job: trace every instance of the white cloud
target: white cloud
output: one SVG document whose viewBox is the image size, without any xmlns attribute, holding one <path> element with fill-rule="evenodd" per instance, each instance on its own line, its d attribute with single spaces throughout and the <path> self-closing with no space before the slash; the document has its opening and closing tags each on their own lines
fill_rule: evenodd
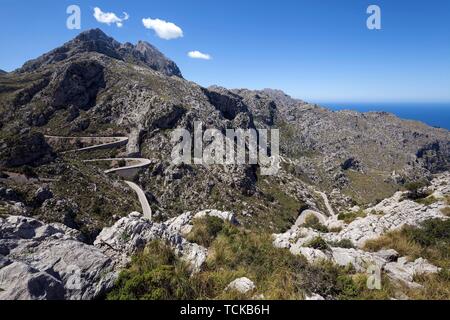
<svg viewBox="0 0 450 320">
<path fill-rule="evenodd" d="M 191 51 L 187 53 L 190 58 L 197 59 L 210 60 L 213 58 L 208 54 L 206 54 L 199 51 Z"/>
<path fill-rule="evenodd" d="M 123 26 L 123 22 L 129 19 L 129 15 L 125 12 L 124 13 L 123 12 L 124 16 L 123 18 L 119 18 L 115 13 L 111 13 L 103 12 L 100 8 L 96 7 L 94 9 L 94 16 L 97 21 L 108 25 L 115 24 L 119 28 Z"/>
<path fill-rule="evenodd" d="M 154 30 L 156 32 L 157 36 L 163 39 L 168 40 L 174 39 L 178 38 L 183 37 L 183 33 L 182 29 L 173 23 L 158 19 L 144 18 L 142 21 L 145 28 Z"/>
</svg>

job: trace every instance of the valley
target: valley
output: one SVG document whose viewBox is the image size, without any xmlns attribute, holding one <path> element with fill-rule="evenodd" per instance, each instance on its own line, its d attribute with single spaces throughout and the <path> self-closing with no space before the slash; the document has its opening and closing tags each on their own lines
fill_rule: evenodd
<svg viewBox="0 0 450 320">
<path fill-rule="evenodd" d="M 229 89 L 216 86 L 205 88 L 185 79 L 177 65 L 147 42 L 119 43 L 98 28 L 81 33 L 72 40 L 8 73 L 0 74 L 0 299 L 114 300 L 157 299 L 295 299 L 319 300 L 372 299 L 450 299 L 449 280 L 450 131 L 407 120 L 382 112 L 333 111 L 289 96 L 278 90 Z M 261 164 L 251 162 L 216 164 L 172 161 L 173 147 L 172 131 L 179 129 L 192 134 L 200 121 L 203 129 L 224 133 L 230 130 L 280 130 L 279 156 L 272 150 L 280 169 L 273 175 L 265 175 Z M 374 279 L 373 267 L 382 286 L 373 291 L 366 284 Z M 206 135 L 201 142 L 208 148 L 214 141 Z"/>
</svg>

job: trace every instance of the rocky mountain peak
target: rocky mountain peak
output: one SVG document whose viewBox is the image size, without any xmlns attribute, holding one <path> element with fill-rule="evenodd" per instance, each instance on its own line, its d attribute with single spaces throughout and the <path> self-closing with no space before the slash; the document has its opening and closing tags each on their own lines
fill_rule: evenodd
<svg viewBox="0 0 450 320">
<path fill-rule="evenodd" d="M 95 29 L 91 29 L 83 32 L 78 35 L 74 40 L 77 41 L 101 41 L 114 42 L 114 39 L 106 35 L 101 29 L 97 28 Z"/>
<path fill-rule="evenodd" d="M 168 76 L 172 76 L 183 77 L 177 65 L 166 57 L 157 49 L 149 43 L 141 41 L 136 45 L 129 43 L 122 44 L 111 37 L 107 36 L 101 29 L 92 29 L 83 32 L 73 39 L 62 46 L 47 53 L 36 59 L 26 62 L 22 68 L 17 72 L 30 72 L 57 62 L 65 60 L 78 54 L 87 53 L 97 53 L 102 54 L 114 59 L 128 61 L 160 72 Z"/>
<path fill-rule="evenodd" d="M 175 63 L 171 61 L 155 47 L 149 43 L 145 41 L 139 41 L 136 46 L 132 48 L 139 53 L 140 53 L 142 61 L 153 69 L 159 70 L 168 75 L 174 75 L 179 77 L 183 77 L 182 76 L 181 72 L 178 67 Z"/>
</svg>

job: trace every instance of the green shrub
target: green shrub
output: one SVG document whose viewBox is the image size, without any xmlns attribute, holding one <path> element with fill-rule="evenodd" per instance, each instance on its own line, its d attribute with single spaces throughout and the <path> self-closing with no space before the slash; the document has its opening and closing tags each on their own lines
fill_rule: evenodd
<svg viewBox="0 0 450 320">
<path fill-rule="evenodd" d="M 407 183 L 404 186 L 407 191 L 411 191 L 412 192 L 417 191 L 417 190 L 425 187 L 429 185 L 429 184 L 427 181 L 423 180 L 419 181 L 415 181 Z"/>
<path fill-rule="evenodd" d="M 366 213 L 362 210 L 358 210 L 360 211 L 354 212 L 341 213 L 338 215 L 338 219 L 343 221 L 348 224 L 361 217 L 362 218 L 366 217 Z"/>
<path fill-rule="evenodd" d="M 416 201 L 420 203 L 419 201 L 426 198 L 431 195 L 429 194 L 431 193 L 424 191 L 420 190 L 429 185 L 429 182 L 425 181 L 418 181 L 414 182 L 406 183 L 405 187 L 408 192 L 407 196 L 406 197 L 407 199 Z"/>
<path fill-rule="evenodd" d="M 124 167 L 127 165 L 126 161 L 122 159 L 120 161 L 119 159 L 118 166 L 119 168 Z"/>
<path fill-rule="evenodd" d="M 432 204 L 437 202 L 439 200 L 432 196 L 426 196 L 428 197 L 416 199 L 415 201 L 420 204 L 422 204 L 426 206 L 428 206 Z"/>
<path fill-rule="evenodd" d="M 210 246 L 212 242 L 222 230 L 224 226 L 224 223 L 222 219 L 215 217 L 208 216 L 204 218 L 194 220 L 193 227 L 187 238 L 188 241 L 197 243 L 203 246 L 208 247 Z"/>
<path fill-rule="evenodd" d="M 21 168 L 21 172 L 28 178 L 37 178 L 38 176 L 35 172 L 33 168 L 27 165 L 26 165 Z"/>
<path fill-rule="evenodd" d="M 352 241 L 348 239 L 342 239 L 342 240 L 335 242 L 330 242 L 329 245 L 333 247 L 346 248 L 348 249 L 355 248 L 355 247 Z"/>
<path fill-rule="evenodd" d="M 174 254 L 171 248 L 164 243 L 155 241 L 149 244 L 144 251 L 134 256 L 130 268 L 122 271 L 116 284 L 114 289 L 108 294 L 107 299 L 114 300 L 163 300 L 186 299 L 191 299 L 195 298 L 192 281 L 187 265 L 180 261 Z"/>
<path fill-rule="evenodd" d="M 303 227 L 307 228 L 311 228 L 320 232 L 324 233 L 328 233 L 329 231 L 327 227 L 320 223 L 319 219 L 314 215 L 311 214 L 306 217 L 305 222 L 303 225 Z"/>
<path fill-rule="evenodd" d="M 422 223 L 420 228 L 405 227 L 404 232 L 408 238 L 424 247 L 437 246 L 441 244 L 448 244 L 450 247 L 450 220 L 443 221 L 439 219 L 432 219 L 426 221 Z"/>
<path fill-rule="evenodd" d="M 320 237 L 316 237 L 305 244 L 306 247 L 308 247 L 319 250 L 326 250 L 330 249 L 330 248 L 326 241 Z"/>
</svg>

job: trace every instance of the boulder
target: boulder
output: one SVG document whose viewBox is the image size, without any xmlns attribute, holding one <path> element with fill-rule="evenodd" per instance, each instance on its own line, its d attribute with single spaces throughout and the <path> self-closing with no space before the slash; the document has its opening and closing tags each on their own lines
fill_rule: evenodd
<svg viewBox="0 0 450 320">
<path fill-rule="evenodd" d="M 16 261 L 0 269 L 0 300 L 62 300 L 65 296 L 65 290 L 62 282 L 48 273 L 40 271 L 24 263 Z"/>
<path fill-rule="evenodd" d="M 53 198 L 53 194 L 47 185 L 42 187 L 38 188 L 34 195 L 34 199 L 39 203 L 41 204 L 45 201 L 49 199 Z"/>
<path fill-rule="evenodd" d="M 235 217 L 234 213 L 229 212 L 225 212 L 212 209 L 214 210 L 206 210 L 199 212 L 195 214 L 194 219 L 198 219 L 203 218 L 207 216 L 216 217 L 223 220 L 223 221 L 227 221 L 235 225 L 238 225 L 239 223 L 236 217 Z"/>
<path fill-rule="evenodd" d="M 306 247 L 301 247 L 293 246 L 290 251 L 294 254 L 298 255 L 302 255 L 306 258 L 309 263 L 317 263 L 323 261 L 329 260 L 329 256 L 325 253 L 320 250 L 315 249 Z"/>
<path fill-rule="evenodd" d="M 314 294 L 309 295 L 305 295 L 305 300 L 316 301 L 322 301 L 326 299 L 320 295 L 316 294 L 312 293 Z"/>
<path fill-rule="evenodd" d="M 240 293 L 245 294 L 252 291 L 256 289 L 256 287 L 254 283 L 249 279 L 245 277 L 241 277 L 241 278 L 236 279 L 229 284 L 226 288 L 227 291 L 232 290 L 236 291 Z"/>
<path fill-rule="evenodd" d="M 402 257 L 396 262 L 387 263 L 384 267 L 385 271 L 390 278 L 401 282 L 407 286 L 411 288 L 421 288 L 422 286 L 414 281 L 414 277 L 417 275 L 430 274 L 439 272 L 441 270 L 439 268 L 431 264 L 426 260 L 421 257 L 410 263 L 406 257 Z"/>
<path fill-rule="evenodd" d="M 0 253 L 3 257 L 1 263 L 4 267 L 0 269 L 0 287 L 4 290 L 0 292 L 0 297 L 6 299 L 49 299 L 90 300 L 99 297 L 112 287 L 117 275 L 113 261 L 99 249 L 81 242 L 79 231 L 67 227 L 61 224 L 45 224 L 35 219 L 21 216 L 11 216 L 5 219 L 0 219 Z"/>
</svg>

